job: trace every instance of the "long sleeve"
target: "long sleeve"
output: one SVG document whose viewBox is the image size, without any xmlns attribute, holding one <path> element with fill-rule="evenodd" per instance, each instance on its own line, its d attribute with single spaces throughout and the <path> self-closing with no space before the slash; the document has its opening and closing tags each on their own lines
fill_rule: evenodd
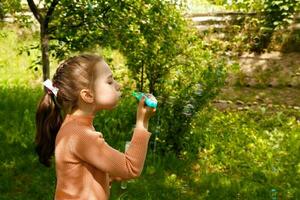
<svg viewBox="0 0 300 200">
<path fill-rule="evenodd" d="M 87 130 L 82 133 L 78 134 L 73 140 L 71 148 L 75 156 L 88 163 L 98 169 L 108 173 L 112 177 L 118 177 L 122 179 L 129 179 L 137 177 L 141 174 L 144 165 L 145 159 L 147 152 L 148 144 L 151 133 L 144 129 L 139 128 L 135 128 L 133 134 L 131 141 L 131 144 L 125 154 L 115 149 L 108 145 L 102 137 L 96 132 L 91 130 Z"/>
</svg>

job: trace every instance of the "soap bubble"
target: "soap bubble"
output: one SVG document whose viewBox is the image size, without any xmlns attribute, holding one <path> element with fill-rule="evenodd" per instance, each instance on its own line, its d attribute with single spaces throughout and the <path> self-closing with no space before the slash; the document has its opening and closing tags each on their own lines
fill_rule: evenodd
<svg viewBox="0 0 300 200">
<path fill-rule="evenodd" d="M 182 113 L 186 116 L 188 117 L 192 115 L 192 110 L 193 112 L 194 106 L 192 104 L 188 104 L 184 106 L 183 111 Z"/>
<path fill-rule="evenodd" d="M 203 91 L 202 85 L 199 83 L 195 85 L 195 92 L 194 92 L 197 96 L 201 96 Z"/>
</svg>

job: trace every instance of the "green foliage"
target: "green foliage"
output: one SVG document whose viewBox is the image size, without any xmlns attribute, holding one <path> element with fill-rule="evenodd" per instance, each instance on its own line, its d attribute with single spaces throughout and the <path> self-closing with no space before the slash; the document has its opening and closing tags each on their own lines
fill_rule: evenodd
<svg viewBox="0 0 300 200">
<path fill-rule="evenodd" d="M 39 71 L 35 64 L 36 58 L 38 55 L 38 51 L 24 51 L 26 46 L 33 46 L 38 44 L 33 38 L 37 35 L 31 33 L 28 29 L 23 29 L 16 26 L 6 26 L 0 30 L 0 47 L 1 45 L 0 54 L 1 54 L 0 61 L 0 74 L 1 80 L 0 85 L 10 85 L 10 86 L 22 84 L 31 84 L 35 82 L 33 81 L 41 76 L 41 71 Z"/>
<path fill-rule="evenodd" d="M 4 8 L 2 3 L 0 1 L 0 19 L 2 20 L 4 18 L 5 14 Z"/>
<path fill-rule="evenodd" d="M 278 28 L 282 28 L 292 23 L 293 21 L 294 15 L 300 5 L 300 2 L 296 0 L 275 0 L 277 1 L 266 0 L 264 3 L 263 12 L 266 12 L 266 17 L 264 23 L 266 27 L 278 29 Z"/>
<path fill-rule="evenodd" d="M 24 7 L 24 2 L 22 5 L 21 0 L 1 0 L 0 5 L 0 21 L 2 21 L 4 17 L 8 16 L 12 18 L 13 20 L 18 22 L 19 26 L 27 27 L 31 27 L 32 25 L 32 18 L 26 13 L 24 16 L 24 11 L 28 10 L 26 9 L 28 8 Z"/>
<path fill-rule="evenodd" d="M 20 0 L 2 0 L 0 3 L 0 19 L 3 19 L 6 14 L 12 14 L 12 15 L 21 10 L 21 4 Z"/>
<path fill-rule="evenodd" d="M 71 8 L 66 10 L 65 5 L 72 2 L 70 0 L 60 1 L 55 10 L 49 29 L 49 35 L 53 40 L 50 48 L 54 57 L 61 58 L 76 51 L 90 51 L 100 46 L 118 50 L 126 57 L 126 65 L 131 72 L 131 76 L 136 82 L 137 90 L 146 91 L 160 97 L 159 109 L 162 115 L 175 116 L 165 121 L 165 125 L 161 125 L 157 116 L 154 120 L 154 126 L 162 126 L 161 131 L 166 134 L 162 137 L 167 138 L 167 146 L 178 153 L 183 147 L 183 137 L 179 139 L 171 139 L 178 135 L 183 135 L 189 127 L 189 121 L 197 111 L 201 109 L 217 92 L 225 79 L 224 63 L 221 59 L 213 56 L 211 51 L 205 48 L 197 33 L 183 17 L 176 5 L 167 1 L 134 1 L 130 0 L 122 1 L 92 1 L 82 0 Z M 184 117 L 185 105 L 193 105 L 193 114 Z M 203 95 L 195 95 L 193 90 L 198 83 L 203 87 Z M 168 104 L 169 96 L 175 97 L 174 103 Z M 183 118 L 186 125 L 180 126 Z M 192 74 L 193 78 L 185 78 Z M 178 77 L 177 79 L 173 79 L 174 74 Z M 180 112 L 179 116 L 174 114 Z"/>
<path fill-rule="evenodd" d="M 228 5 L 229 8 L 237 10 L 243 12 L 254 12 L 258 15 L 244 18 L 244 22 L 241 24 L 240 28 L 236 33 L 242 32 L 242 34 L 239 34 L 240 38 L 234 37 L 236 39 L 243 45 L 248 45 L 248 47 L 239 46 L 243 49 L 248 49 L 254 52 L 262 52 L 268 47 L 271 42 L 273 35 L 275 31 L 282 30 L 286 29 L 289 25 L 293 23 L 294 18 L 297 11 L 299 11 L 300 2 L 296 0 L 280 0 L 272 1 L 274 0 L 256 1 L 249 0 L 245 1 L 234 1 L 232 5 Z"/>
<path fill-rule="evenodd" d="M 64 57 L 65 54 L 71 51 L 77 51 L 90 50 L 99 45 L 102 47 L 110 47 L 114 49 L 118 49 L 126 58 L 128 67 L 132 72 L 132 76 L 138 83 L 138 88 L 143 91 L 147 86 L 150 92 L 156 94 L 155 89 L 158 80 L 168 74 L 170 66 L 174 66 L 173 59 L 182 52 L 182 29 L 186 26 L 184 19 L 174 5 L 164 1 L 128 1 L 83 1 L 77 4 L 71 9 L 66 11 L 64 8 L 64 3 L 59 4 L 54 15 L 50 29 L 50 36 L 57 41 L 53 43 L 51 48 L 57 57 Z M 71 20 L 73 24 L 68 23 Z"/>
<path fill-rule="evenodd" d="M 239 14 L 229 16 L 232 20 L 226 23 L 226 34 L 225 38 L 219 39 L 214 39 L 208 42 L 218 44 L 217 46 L 221 47 L 223 51 L 230 51 L 238 55 L 245 51 L 249 51 L 259 53 L 261 53 L 267 50 L 297 51 L 299 34 L 296 30 L 288 28 L 291 24 L 296 23 L 296 14 L 299 12 L 300 4 L 299 0 L 280 0 L 276 1 L 270 0 L 261 0 L 255 1 L 251 0 L 237 1 L 232 1 L 212 0 L 211 2 L 217 5 L 224 5 L 228 10 L 240 12 Z M 208 33 L 208 35 L 213 34 L 214 31 Z"/>
<path fill-rule="evenodd" d="M 296 11 L 300 4 L 299 5 L 300 2 L 295 0 L 279 0 L 275 1 L 269 0 L 264 1 L 262 12 L 263 11 L 264 12 L 264 16 L 260 23 L 261 28 L 260 29 L 256 43 L 252 46 L 252 50 L 258 52 L 262 51 L 263 49 L 267 48 L 271 40 L 272 35 L 274 31 L 275 30 L 282 29 L 286 27 L 292 23 L 293 21 L 294 15 Z"/>
<path fill-rule="evenodd" d="M 188 60 L 192 63 L 190 67 L 182 66 L 171 74 L 172 77 L 165 82 L 163 89 L 160 94 L 165 95 L 160 98 L 160 101 L 162 105 L 157 112 L 157 116 L 153 117 L 157 125 L 157 130 L 154 131 L 158 133 L 157 142 L 162 152 L 170 151 L 170 150 L 174 151 L 179 155 L 184 148 L 188 146 L 191 139 L 190 135 L 189 135 L 191 127 L 191 122 L 194 118 L 196 113 L 202 109 L 213 97 L 218 94 L 220 87 L 224 84 L 224 80 L 226 75 L 224 68 L 225 65 L 221 59 L 216 57 L 210 51 L 198 51 L 197 58 L 200 60 Z M 188 58 L 193 59 L 193 57 Z"/>
<path fill-rule="evenodd" d="M 226 3 L 222 0 L 188 0 L 187 12 L 191 13 L 202 13 L 217 12 L 221 12 L 226 10 L 226 7 L 222 4 Z"/>
<path fill-rule="evenodd" d="M 243 12 L 258 12 L 262 11 L 264 2 L 264 0 L 239 0 L 235 1 L 232 1 L 232 4 L 230 5 L 227 4 L 227 2 L 225 2 L 223 3 L 227 5 L 227 7 L 231 9 L 236 10 Z"/>
<path fill-rule="evenodd" d="M 195 137 L 193 142 L 188 143 L 198 147 L 198 154 L 189 154 L 187 155 L 197 156 L 202 174 L 222 174 L 232 187 L 239 188 L 235 192 L 239 194 L 242 199 L 254 199 L 262 195 L 261 199 L 269 198 L 269 192 L 273 187 L 279 192 L 283 199 L 293 199 L 299 197 L 300 193 L 298 187 L 300 183 L 299 162 L 299 156 L 298 154 L 300 145 L 299 141 L 300 126 L 298 118 L 299 114 L 293 114 L 288 111 L 280 111 L 273 113 L 262 107 L 261 111 L 231 112 L 222 113 L 212 108 L 209 108 L 203 112 L 200 112 L 193 124 L 194 129 L 191 133 Z M 256 186 L 250 189 L 251 185 Z M 187 152 L 192 150 L 188 148 Z"/>
</svg>

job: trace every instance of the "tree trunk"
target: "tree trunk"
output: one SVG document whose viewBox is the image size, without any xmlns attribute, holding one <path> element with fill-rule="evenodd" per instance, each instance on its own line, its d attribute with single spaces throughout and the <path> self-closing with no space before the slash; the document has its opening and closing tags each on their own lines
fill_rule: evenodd
<svg viewBox="0 0 300 200">
<path fill-rule="evenodd" d="M 149 93 L 153 94 L 154 96 L 155 94 L 155 87 L 154 89 L 155 85 L 155 81 L 152 79 L 154 78 L 150 79 L 149 84 Z"/>
<path fill-rule="evenodd" d="M 142 61 L 142 69 L 141 74 L 140 87 L 140 92 L 143 92 L 143 88 L 144 78 L 144 61 Z"/>
<path fill-rule="evenodd" d="M 43 75 L 43 79 L 44 81 L 50 77 L 49 58 L 49 37 L 47 31 L 47 26 L 46 26 L 43 24 L 41 24 L 40 29 L 41 48 L 42 54 L 42 63 Z"/>
<path fill-rule="evenodd" d="M 40 40 L 42 56 L 42 63 L 43 79 L 44 81 L 50 77 L 49 54 L 49 40 L 48 25 L 51 19 L 53 13 L 56 6 L 59 2 L 59 0 L 53 0 L 51 3 L 49 8 L 44 16 L 40 13 L 40 11 L 36 5 L 35 4 L 34 0 L 27 0 L 30 9 L 39 23 L 40 25 Z"/>
<path fill-rule="evenodd" d="M 155 92 L 155 84 L 157 80 L 156 77 L 157 77 L 156 75 L 156 71 L 154 67 L 152 66 L 149 68 L 152 69 L 149 73 L 148 78 L 149 76 L 149 93 L 154 94 L 152 95 L 156 95 Z"/>
</svg>

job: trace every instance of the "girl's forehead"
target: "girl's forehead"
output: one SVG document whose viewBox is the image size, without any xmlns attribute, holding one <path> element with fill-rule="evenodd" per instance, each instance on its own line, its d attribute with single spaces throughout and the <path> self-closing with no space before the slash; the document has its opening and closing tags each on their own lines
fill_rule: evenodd
<svg viewBox="0 0 300 200">
<path fill-rule="evenodd" d="M 98 68 L 97 72 L 99 76 L 107 76 L 111 74 L 112 74 L 112 73 L 107 63 L 103 60 L 97 64 L 97 70 Z"/>
</svg>

